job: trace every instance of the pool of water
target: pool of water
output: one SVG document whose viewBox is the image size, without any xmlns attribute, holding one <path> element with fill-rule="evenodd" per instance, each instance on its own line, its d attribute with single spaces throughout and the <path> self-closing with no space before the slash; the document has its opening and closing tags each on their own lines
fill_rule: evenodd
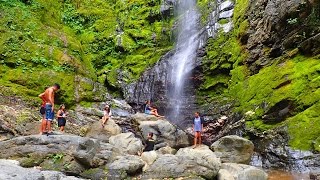
<svg viewBox="0 0 320 180">
<path fill-rule="evenodd" d="M 309 175 L 308 173 L 304 174 L 289 172 L 278 170 L 271 170 L 269 171 L 268 172 L 268 180 L 310 180 Z"/>
</svg>

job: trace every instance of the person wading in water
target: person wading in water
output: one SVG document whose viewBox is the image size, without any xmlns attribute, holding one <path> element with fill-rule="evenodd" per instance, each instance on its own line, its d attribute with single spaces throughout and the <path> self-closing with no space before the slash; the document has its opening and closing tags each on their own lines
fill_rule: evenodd
<svg viewBox="0 0 320 180">
<path fill-rule="evenodd" d="M 40 98 L 44 100 L 45 102 L 45 111 L 46 127 L 48 131 L 47 135 L 51 133 L 52 133 L 51 124 L 53 120 L 54 116 L 54 100 L 55 92 L 56 92 L 60 89 L 60 85 L 56 83 L 51 87 L 47 88 L 44 93 L 41 94 Z"/>
<path fill-rule="evenodd" d="M 201 134 L 203 130 L 203 122 L 204 124 L 202 117 L 201 119 L 200 114 L 201 113 L 197 112 L 196 111 L 193 125 L 193 129 L 192 127 L 194 134 L 194 144 L 193 148 L 196 148 L 197 146 L 197 141 L 199 145 L 202 143 L 201 138 Z"/>
</svg>

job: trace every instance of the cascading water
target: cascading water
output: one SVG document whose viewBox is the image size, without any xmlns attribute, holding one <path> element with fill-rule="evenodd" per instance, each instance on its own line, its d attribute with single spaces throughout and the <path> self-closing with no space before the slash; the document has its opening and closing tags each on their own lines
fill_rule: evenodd
<svg viewBox="0 0 320 180">
<path fill-rule="evenodd" d="M 193 104 L 193 100 L 187 92 L 188 86 L 190 85 L 188 81 L 192 74 L 192 70 L 194 69 L 195 65 L 196 56 L 196 52 L 199 47 L 199 34 L 198 25 L 199 13 L 198 13 L 195 0 L 183 0 L 178 3 L 179 31 L 176 46 L 176 52 L 170 60 L 173 66 L 170 74 L 171 78 L 171 86 L 168 91 L 169 103 L 171 111 L 169 115 L 170 120 L 176 124 L 180 124 L 181 119 L 180 115 L 182 107 L 185 108 Z"/>
</svg>

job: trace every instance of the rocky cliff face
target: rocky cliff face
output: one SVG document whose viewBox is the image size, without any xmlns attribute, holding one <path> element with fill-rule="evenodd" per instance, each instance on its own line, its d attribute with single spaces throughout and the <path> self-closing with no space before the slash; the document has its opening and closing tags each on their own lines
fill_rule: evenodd
<svg viewBox="0 0 320 180">
<path fill-rule="evenodd" d="M 214 128 L 219 131 L 211 131 L 219 134 L 210 137 L 214 139 L 225 134 L 238 134 L 247 135 L 253 139 L 257 139 L 257 143 L 265 142 L 260 149 L 264 155 L 264 162 L 275 162 L 276 158 L 288 167 L 296 168 L 294 148 L 318 152 L 319 123 L 319 117 L 314 111 L 319 105 L 319 99 L 317 95 L 319 84 L 318 80 L 319 76 L 319 50 L 318 46 L 319 26 L 319 1 L 284 1 L 258 0 L 256 1 L 236 1 L 233 18 L 234 28 L 230 33 L 218 33 L 215 39 L 210 39 L 206 48 L 206 55 L 203 59 L 201 68 L 202 76 L 202 84 L 198 90 L 197 96 L 205 114 L 209 115 L 214 120 L 217 115 L 225 115 L 229 117 L 223 127 L 219 126 Z M 276 145 L 280 148 L 283 153 L 272 155 L 273 150 L 264 150 Z M 275 142 L 271 139 L 279 139 Z M 308 163 L 304 161 L 304 167 Z M 303 156 L 298 158 L 307 158 Z"/>
<path fill-rule="evenodd" d="M 131 104 L 136 107 L 136 109 L 141 111 L 142 106 L 146 100 L 152 100 L 155 106 L 163 113 L 167 115 L 176 104 L 169 104 L 170 101 L 168 95 L 169 95 L 168 91 L 172 91 L 171 73 L 176 73 L 172 71 L 174 62 L 172 58 L 175 53 L 179 53 L 182 49 L 176 48 L 165 55 L 151 68 L 145 71 L 141 76 L 138 81 L 129 84 L 123 83 L 123 90 L 125 99 Z M 193 115 L 192 113 L 198 109 L 194 101 L 195 97 L 195 91 L 201 82 L 199 79 L 201 66 L 201 61 L 206 52 L 205 53 L 205 48 L 208 38 L 213 38 L 221 30 L 227 34 L 233 27 L 232 21 L 234 2 L 230 1 L 220 1 L 213 5 L 207 4 L 207 8 L 211 10 L 208 17 L 208 21 L 205 27 L 199 29 L 199 47 L 197 52 L 196 65 L 192 71 L 193 73 L 191 74 L 185 87 L 186 93 L 184 106 L 181 115 L 182 117 L 178 123 L 186 128 L 189 123 Z M 201 22 L 199 21 L 199 27 L 201 27 Z M 175 3 L 172 4 L 178 5 Z"/>
<path fill-rule="evenodd" d="M 240 0 L 238 1 L 198 2 L 205 17 L 200 21 L 205 24 L 198 53 L 198 62 L 193 75 L 196 79 L 189 80 L 196 90 L 195 97 L 197 101 L 193 108 L 200 108 L 208 121 L 208 127 L 206 136 L 208 140 L 214 140 L 226 134 L 232 134 L 247 135 L 260 142 L 265 140 L 264 148 L 271 146 L 270 136 L 274 138 L 281 134 L 287 134 L 279 143 L 289 159 L 282 159 L 286 165 L 295 160 L 290 160 L 294 155 L 292 148 L 296 148 L 306 150 L 319 151 L 319 117 L 314 111 L 319 105 L 318 91 L 319 51 L 319 1 L 284 1 L 262 0 L 250 1 Z M 127 86 L 123 86 L 126 99 L 133 104 L 141 104 L 147 99 L 152 99 L 159 108 L 167 107 L 166 91 L 169 83 L 166 72 L 171 66 L 169 60 L 174 50 L 163 57 L 154 68 L 147 70 L 138 81 Z M 268 153 L 263 152 L 265 162 L 279 158 L 281 155 L 272 156 Z M 214 125 L 215 121 L 225 114 L 228 118 L 224 122 Z M 266 138 L 265 134 L 273 134 Z"/>
</svg>

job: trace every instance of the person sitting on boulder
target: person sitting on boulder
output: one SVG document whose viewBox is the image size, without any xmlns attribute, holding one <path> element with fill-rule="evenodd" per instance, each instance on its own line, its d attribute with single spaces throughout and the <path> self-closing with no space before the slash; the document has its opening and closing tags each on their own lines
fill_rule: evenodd
<svg viewBox="0 0 320 180">
<path fill-rule="evenodd" d="M 65 111 L 65 105 L 63 104 L 61 105 L 60 106 L 58 113 L 57 112 L 58 124 L 59 130 L 62 132 L 64 132 L 64 128 L 66 124 L 66 118 L 65 118 L 67 114 Z"/>
<path fill-rule="evenodd" d="M 111 110 L 109 106 L 110 105 L 106 105 L 104 109 L 104 116 L 102 118 L 102 128 L 104 128 L 106 123 L 109 119 L 111 116 L 112 115 Z"/>
<path fill-rule="evenodd" d="M 155 140 L 153 138 L 153 133 L 151 132 L 149 132 L 147 138 L 144 150 L 142 151 L 144 152 L 153 151 L 154 149 L 155 144 Z"/>
<path fill-rule="evenodd" d="M 153 115 L 157 117 L 162 117 L 163 119 L 164 116 L 159 115 L 157 109 L 152 107 L 151 104 L 150 100 L 148 100 L 146 101 L 145 110 L 145 114 Z"/>
<path fill-rule="evenodd" d="M 201 140 L 201 134 L 203 131 L 203 122 L 204 124 L 202 117 L 201 119 L 200 114 L 201 113 L 197 112 L 196 111 L 193 125 L 193 129 L 192 127 L 194 134 L 194 144 L 193 148 L 196 148 L 197 146 L 197 140 L 199 145 L 202 143 Z"/>
</svg>

